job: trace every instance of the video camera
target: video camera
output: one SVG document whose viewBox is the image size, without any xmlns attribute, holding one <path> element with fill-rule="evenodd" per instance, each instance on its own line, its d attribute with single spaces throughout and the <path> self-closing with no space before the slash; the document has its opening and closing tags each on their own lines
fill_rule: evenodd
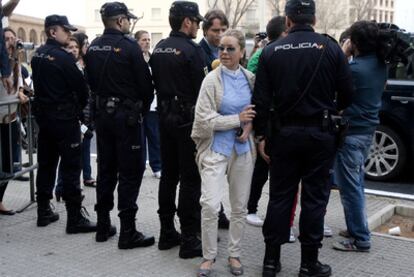
<svg viewBox="0 0 414 277">
<path fill-rule="evenodd" d="M 35 48 L 35 47 L 34 43 L 30 42 L 27 42 L 17 41 L 16 46 L 17 49 L 22 50 L 20 49 L 27 50 L 34 50 Z"/>
<path fill-rule="evenodd" d="M 397 25 L 389 23 L 377 23 L 380 30 L 379 39 L 382 43 L 385 51 L 385 63 L 395 64 L 400 62 L 406 65 L 408 62 L 408 57 L 414 53 L 413 43 L 412 38 L 410 34 L 404 30 L 400 29 Z"/>
<path fill-rule="evenodd" d="M 260 32 L 255 35 L 255 36 L 259 38 L 261 40 L 268 38 L 267 37 L 267 33 L 265 32 Z"/>
</svg>

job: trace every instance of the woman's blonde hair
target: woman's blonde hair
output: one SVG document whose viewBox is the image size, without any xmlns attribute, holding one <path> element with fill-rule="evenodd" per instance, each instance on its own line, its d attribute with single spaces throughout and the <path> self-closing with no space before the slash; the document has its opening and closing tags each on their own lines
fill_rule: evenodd
<svg viewBox="0 0 414 277">
<path fill-rule="evenodd" d="M 221 36 L 224 37 L 233 37 L 237 39 L 238 41 L 239 47 L 240 45 L 241 50 L 245 49 L 246 43 L 245 37 L 243 33 L 241 31 L 234 29 L 229 29 Z"/>
</svg>

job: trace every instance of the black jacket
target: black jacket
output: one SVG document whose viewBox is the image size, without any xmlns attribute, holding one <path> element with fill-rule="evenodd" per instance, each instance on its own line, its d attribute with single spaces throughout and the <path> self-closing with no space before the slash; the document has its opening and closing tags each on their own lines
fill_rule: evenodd
<svg viewBox="0 0 414 277">
<path fill-rule="evenodd" d="M 161 41 L 156 47 L 153 52 L 149 63 L 151 68 L 154 82 L 157 93 L 159 104 L 163 100 L 171 99 L 177 96 L 183 100 L 195 104 L 202 82 L 208 71 L 205 63 L 203 51 L 199 45 L 193 42 L 191 38 L 183 33 L 173 31 L 167 39 Z"/>
<path fill-rule="evenodd" d="M 76 61 L 73 55 L 62 48 L 63 46 L 55 40 L 49 38 L 45 45 L 41 46 L 35 53 L 31 62 L 35 95 L 34 103 L 41 110 L 52 116 L 59 114 L 59 107 L 65 110 L 69 110 L 76 105 L 78 112 L 87 105 L 88 93 L 89 91 L 83 75 L 76 65 Z"/>
<path fill-rule="evenodd" d="M 153 86 L 150 71 L 136 40 L 125 35 L 120 31 L 113 29 L 105 29 L 104 34 L 93 41 L 88 49 L 87 53 L 84 58 L 88 80 L 92 92 L 98 96 L 103 98 L 112 97 L 120 98 L 122 101 L 128 99 L 134 101 L 143 100 L 144 113 L 148 111 L 153 98 Z"/>
<path fill-rule="evenodd" d="M 254 122 L 256 135 L 264 135 L 267 120 L 272 103 L 281 119 L 294 119 L 300 121 L 300 119 L 318 118 L 322 119 L 323 111 L 327 110 L 334 114 L 350 105 L 353 91 L 351 73 L 347 60 L 338 44 L 326 37 L 316 33 L 310 26 L 294 26 L 285 38 L 272 42 L 265 47 L 259 61 L 252 101 L 255 106 L 257 114 Z M 298 104 L 298 99 L 308 84 L 322 54 L 323 47 L 327 47 L 319 69 L 306 94 Z"/>
<path fill-rule="evenodd" d="M 203 38 L 199 43 L 199 44 L 203 50 L 205 54 L 205 62 L 208 68 L 209 73 L 212 69 L 212 62 L 216 59 L 211 50 L 206 40 Z"/>
</svg>

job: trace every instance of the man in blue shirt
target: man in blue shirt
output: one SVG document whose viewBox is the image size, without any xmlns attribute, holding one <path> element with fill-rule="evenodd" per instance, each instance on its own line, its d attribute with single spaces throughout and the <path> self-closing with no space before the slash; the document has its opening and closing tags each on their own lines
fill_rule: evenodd
<svg viewBox="0 0 414 277">
<path fill-rule="evenodd" d="M 379 30 L 376 24 L 368 21 L 360 21 L 353 24 L 350 29 L 350 40 L 345 41 L 343 49 L 347 57 L 355 56 L 350 63 L 355 91 L 352 105 L 343 111 L 343 116 L 349 121 L 349 125 L 343 146 L 338 151 L 334 167 L 334 180 L 340 190 L 347 228 L 347 232 L 341 232 L 342 235 L 351 237 L 352 239 L 334 243 L 333 246 L 335 250 L 367 252 L 370 250 L 370 232 L 368 228 L 365 205 L 364 186 L 364 165 L 373 137 L 376 128 L 379 123 L 379 114 L 382 96 L 387 77 L 386 67 L 383 57 L 377 52 Z"/>
</svg>

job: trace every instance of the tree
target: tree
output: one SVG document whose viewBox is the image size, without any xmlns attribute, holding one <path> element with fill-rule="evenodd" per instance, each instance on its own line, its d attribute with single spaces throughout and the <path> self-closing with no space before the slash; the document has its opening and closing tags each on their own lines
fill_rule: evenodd
<svg viewBox="0 0 414 277">
<path fill-rule="evenodd" d="M 335 37 L 339 36 L 339 32 L 346 28 L 348 24 L 347 20 L 346 7 L 345 1 L 320 0 L 317 0 L 316 3 L 317 8 L 316 11 L 316 29 L 322 33 L 326 33 L 331 35 Z"/>
<path fill-rule="evenodd" d="M 270 7 L 272 11 L 272 15 L 274 16 L 278 16 L 282 14 L 282 10 L 281 6 L 282 4 L 282 0 L 267 0 L 267 2 Z"/>
<path fill-rule="evenodd" d="M 375 1 L 373 0 L 350 0 L 350 4 L 352 7 L 351 22 L 349 23 L 353 23 L 353 21 L 367 20 L 370 20 L 375 6 Z"/>
<path fill-rule="evenodd" d="M 256 1 L 257 0 L 208 0 L 208 5 L 209 9 L 222 9 L 229 21 L 230 27 L 232 28 L 236 28 L 242 18 L 249 9 Z"/>
</svg>

